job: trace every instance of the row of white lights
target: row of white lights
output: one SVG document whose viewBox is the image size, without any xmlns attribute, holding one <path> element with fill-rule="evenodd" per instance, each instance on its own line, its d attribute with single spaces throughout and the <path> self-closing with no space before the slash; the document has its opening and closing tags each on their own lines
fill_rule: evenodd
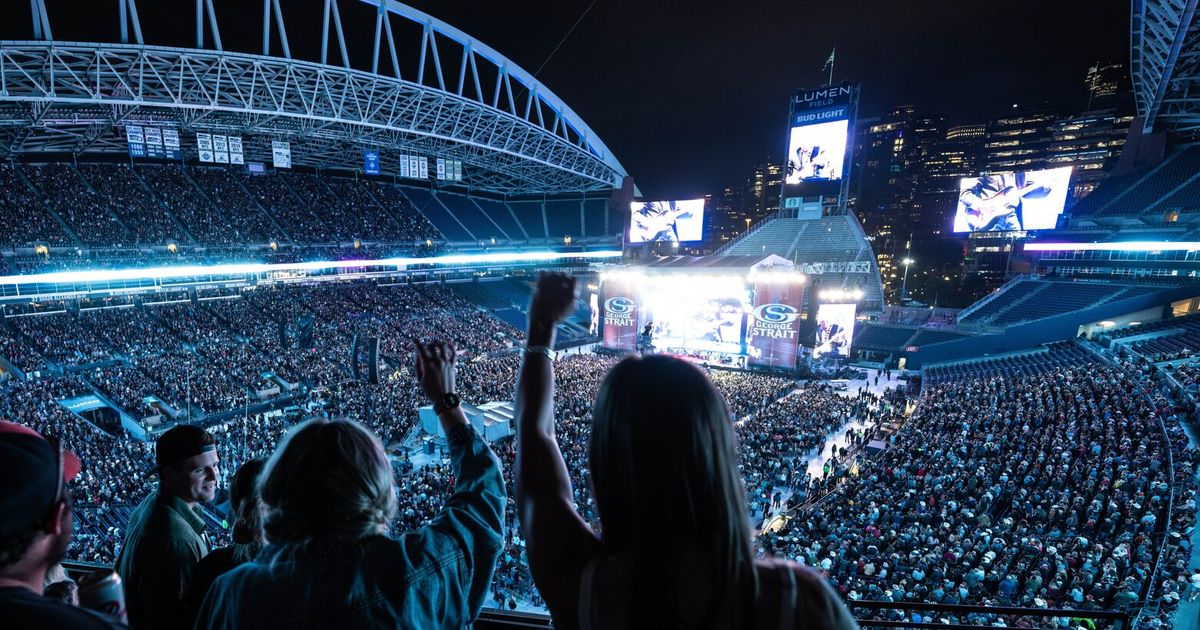
<svg viewBox="0 0 1200 630">
<path fill-rule="evenodd" d="M 752 272 L 745 276 L 735 273 L 718 274 L 708 273 L 698 273 L 690 271 L 658 273 L 648 274 L 639 270 L 617 270 L 601 273 L 601 280 L 624 280 L 642 282 L 662 282 L 676 284 L 680 282 L 702 283 L 726 283 L 730 282 L 767 283 L 788 283 L 801 284 L 806 281 L 804 274 L 797 272 Z"/>
<path fill-rule="evenodd" d="M 861 300 L 864 295 L 864 291 L 855 289 L 857 290 L 824 290 L 819 292 L 818 296 L 823 301 L 854 301 Z"/>
<path fill-rule="evenodd" d="M 1092 243 L 1043 243 L 1037 242 L 1024 244 L 1025 251 L 1123 251 L 1138 252 L 1161 251 L 1191 251 L 1200 250 L 1200 242 L 1171 242 L 1133 241 L 1131 242 Z"/>
<path fill-rule="evenodd" d="M 391 267 L 402 268 L 412 265 L 453 265 L 551 262 L 560 260 L 620 258 L 621 251 L 596 251 L 592 252 L 540 252 L 465 254 L 418 258 L 406 257 L 366 260 L 320 261 L 285 263 L 255 263 L 179 266 L 109 270 L 68 271 L 37 274 L 0 276 L 0 285 L 21 285 L 41 283 L 54 284 L 101 282 L 124 280 L 164 279 L 220 275 L 243 275 L 284 271 L 321 271 L 335 269 L 358 269 L 366 267 Z"/>
</svg>

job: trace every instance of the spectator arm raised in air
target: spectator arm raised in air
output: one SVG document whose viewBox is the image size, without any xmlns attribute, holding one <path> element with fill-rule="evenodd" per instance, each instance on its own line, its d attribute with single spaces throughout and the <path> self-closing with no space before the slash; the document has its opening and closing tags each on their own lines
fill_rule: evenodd
<svg viewBox="0 0 1200 630">
<path fill-rule="evenodd" d="M 440 561 L 446 597 L 432 599 L 451 608 L 433 618 L 456 619 L 462 612 L 468 616 L 462 620 L 465 624 L 475 618 L 481 609 L 493 577 L 496 562 L 502 552 L 504 539 L 504 516 L 507 497 L 499 460 L 480 435 L 466 423 L 457 424 L 447 432 L 452 467 L 455 474 L 455 493 L 448 498 L 440 514 L 417 533 L 416 538 L 425 551 Z M 405 547 L 415 541 L 406 536 Z M 461 606 L 466 609 L 452 610 Z"/>
<path fill-rule="evenodd" d="M 517 439 L 518 443 L 515 472 L 518 515 L 527 545 L 526 549 L 532 576 L 555 618 L 572 619 L 577 606 L 579 578 L 589 559 L 600 552 L 600 544 L 594 533 L 575 510 L 569 473 L 555 436 L 553 410 L 554 374 L 551 359 L 543 353 L 527 351 L 518 378 L 516 396 Z M 528 340 L 530 347 L 550 347 L 553 341 L 554 324 L 531 322 Z"/>
</svg>

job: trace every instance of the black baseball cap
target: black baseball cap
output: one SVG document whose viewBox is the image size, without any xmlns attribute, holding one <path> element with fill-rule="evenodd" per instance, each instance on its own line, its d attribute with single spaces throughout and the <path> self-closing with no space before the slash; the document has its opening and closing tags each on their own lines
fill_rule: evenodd
<svg viewBox="0 0 1200 630">
<path fill-rule="evenodd" d="M 170 429 L 157 438 L 155 451 L 156 464 L 159 469 L 203 453 L 216 450 L 216 438 L 202 428 L 194 425 L 180 425 Z"/>
<path fill-rule="evenodd" d="M 57 440 L 46 438 L 30 427 L 6 421 L 0 421 L 0 541 L 29 530 L 46 518 L 50 511 L 66 494 L 65 484 L 77 476 L 81 468 L 80 460 L 74 453 L 62 449 Z"/>
</svg>

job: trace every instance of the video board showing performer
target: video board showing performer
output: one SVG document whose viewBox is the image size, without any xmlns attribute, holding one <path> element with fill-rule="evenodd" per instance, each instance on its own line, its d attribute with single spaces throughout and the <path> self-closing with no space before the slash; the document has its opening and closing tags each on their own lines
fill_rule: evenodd
<svg viewBox="0 0 1200 630">
<path fill-rule="evenodd" d="M 631 216 L 628 243 L 660 242 L 690 242 L 703 240 L 704 199 L 676 201 L 639 201 L 631 203 Z"/>
<path fill-rule="evenodd" d="M 826 354 L 842 357 L 849 357 L 851 342 L 853 338 L 855 325 L 856 303 L 842 304 L 827 303 L 819 306 L 817 314 L 817 327 L 813 353 L 814 360 Z"/>
<path fill-rule="evenodd" d="M 845 119 L 793 127 L 790 133 L 785 180 L 785 184 L 798 184 L 804 182 L 838 180 L 842 178 L 848 137 L 849 121 Z"/>
<path fill-rule="evenodd" d="M 1071 166 L 1052 169 L 1036 171 L 994 173 L 960 180 L 960 194 L 953 227 L 953 232 L 1006 232 L 1048 229 L 1054 229 L 1064 209 L 1070 186 Z"/>
<path fill-rule="evenodd" d="M 744 345 L 747 313 L 751 310 L 749 290 L 723 290 L 707 292 L 699 292 L 693 289 L 676 291 L 660 288 L 643 295 L 644 307 L 653 324 L 651 335 L 657 348 L 681 348 L 735 354 L 744 353 Z"/>
</svg>

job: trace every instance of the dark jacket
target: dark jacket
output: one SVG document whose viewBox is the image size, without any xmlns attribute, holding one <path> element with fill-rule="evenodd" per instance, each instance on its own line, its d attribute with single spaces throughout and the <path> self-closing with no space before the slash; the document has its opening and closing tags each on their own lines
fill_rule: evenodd
<svg viewBox="0 0 1200 630">
<path fill-rule="evenodd" d="M 131 516 L 124 545 L 115 567 L 124 582 L 128 615 L 131 627 L 159 630 L 189 627 L 191 618 L 186 609 L 186 597 L 192 569 L 209 551 L 204 522 L 197 512 L 179 498 L 156 489 L 135 510 Z"/>
<path fill-rule="evenodd" d="M 69 605 L 37 594 L 24 588 L 16 587 L 0 587 L 0 627 L 17 629 L 26 628 L 37 630 L 123 630 L 126 626 L 113 618 L 94 611 Z"/>
<path fill-rule="evenodd" d="M 499 461 L 476 431 L 465 425 L 450 432 L 448 439 L 456 486 L 441 513 L 426 526 L 394 539 L 379 534 L 354 541 L 313 540 L 306 543 L 267 544 L 255 560 L 239 566 L 215 581 L 200 609 L 195 628 L 459 628 L 476 618 L 488 591 L 497 558 L 502 551 L 506 493 Z"/>
</svg>

